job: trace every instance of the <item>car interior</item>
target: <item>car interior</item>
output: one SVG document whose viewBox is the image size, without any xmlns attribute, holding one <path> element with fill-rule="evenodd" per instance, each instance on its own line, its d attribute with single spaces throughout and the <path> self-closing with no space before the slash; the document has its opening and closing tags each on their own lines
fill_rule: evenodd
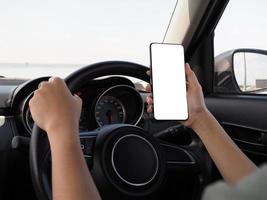
<svg viewBox="0 0 267 200">
<path fill-rule="evenodd" d="M 145 64 L 136 58 L 132 59 L 126 56 L 132 51 L 130 47 L 122 50 L 120 59 L 110 57 L 92 58 L 93 62 L 87 63 L 81 66 L 61 67 L 64 80 L 72 93 L 78 95 L 83 101 L 81 117 L 79 123 L 80 141 L 86 162 L 102 198 L 107 199 L 121 198 L 126 199 L 200 199 L 206 187 L 222 178 L 219 172 L 198 136 L 189 128 L 176 121 L 166 120 L 155 120 L 152 113 L 147 112 L 146 97 L 152 94 L 145 90 L 145 85 L 150 82 L 150 77 L 146 73 L 149 69 L 149 62 Z M 215 0 L 179 0 L 169 1 L 170 7 L 163 30 L 167 31 L 155 42 L 153 37 L 143 45 L 149 58 L 149 43 L 156 42 L 183 44 L 185 51 L 185 61 L 190 64 L 202 87 L 206 105 L 233 140 L 252 161 L 258 166 L 267 161 L 267 98 L 266 94 L 267 82 L 267 50 L 267 43 L 259 42 L 262 46 L 242 44 L 242 46 L 228 46 L 217 52 L 218 36 L 225 47 L 229 39 L 231 31 L 222 27 L 232 8 L 243 9 L 243 1 Z M 7 47 L 0 48 L 0 199 L 52 199 L 51 182 L 51 156 L 49 144 L 46 133 L 34 124 L 29 108 L 29 101 L 41 82 L 46 81 L 52 76 L 45 73 L 31 78 L 20 76 L 16 68 L 9 65 L 10 61 L 1 61 L 1 54 L 6 56 Z M 109 4 L 117 9 L 110 11 L 118 14 L 120 18 L 128 14 L 116 7 L 118 0 L 109 2 L 101 1 L 100 7 Z M 21 2 L 17 6 L 11 3 L 0 7 L 0 13 L 11 12 L 13 8 L 23 12 Z M 135 41 L 134 34 L 141 34 L 151 27 L 147 26 L 142 30 L 138 30 L 132 35 L 127 35 L 127 40 Z M 150 0 L 148 6 L 160 16 L 161 7 L 153 7 L 155 0 Z M 114 29 L 112 33 L 98 33 L 101 38 L 108 34 L 120 40 L 116 34 L 120 30 Z M 135 15 L 142 15 L 142 6 L 134 9 Z M 38 73 L 31 69 L 26 69 L 29 63 L 24 64 L 25 73 Z M 15 75 L 11 77 L 4 73 L 4 67 Z M 6 32 L 10 30 L 6 23 L 0 21 Z M 257 1 L 250 3 L 255 5 L 253 13 L 257 14 Z M 0 45 L 6 38 L 0 32 Z M 124 6 L 129 7 L 135 2 L 127 1 Z M 258 36 L 247 33 L 253 36 L 248 40 L 252 41 Z M 82 9 L 82 5 L 67 9 Z M 133 157 L 129 158 L 130 152 L 136 152 Z M 120 27 L 127 30 L 131 25 L 129 20 L 129 26 Z M 100 45 L 104 49 L 105 39 Z M 247 22 L 242 15 L 239 19 Z M 100 27 L 105 25 L 99 24 L 92 24 Z M 33 13 L 36 5 L 32 4 Z M 98 4 L 96 0 L 89 3 Z M 154 22 L 157 26 L 163 23 Z M 19 24 L 8 24 L 13 27 Z M 259 2 L 258 9 L 263 6 Z M 103 52 L 94 47 L 95 51 Z M 141 20 L 133 23 L 142 23 Z"/>
</svg>

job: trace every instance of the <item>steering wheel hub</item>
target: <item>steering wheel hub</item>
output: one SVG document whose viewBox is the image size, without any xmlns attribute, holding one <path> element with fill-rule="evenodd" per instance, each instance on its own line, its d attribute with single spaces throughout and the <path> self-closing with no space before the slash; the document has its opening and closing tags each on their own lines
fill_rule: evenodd
<svg viewBox="0 0 267 200">
<path fill-rule="evenodd" d="M 115 195 L 117 190 L 128 196 L 145 196 L 152 193 L 161 186 L 165 175 L 165 162 L 160 145 L 153 136 L 150 135 L 142 129 L 131 125 L 115 124 L 113 125 L 105 126 L 99 129 L 94 146 L 92 175 L 101 193 L 104 194 Z"/>
<path fill-rule="evenodd" d="M 141 136 L 134 134 L 130 134 L 122 137 L 115 143 L 113 149 L 112 148 L 111 160 L 113 168 L 118 177 L 127 184 L 138 187 L 139 186 L 144 186 L 150 183 L 156 176 L 159 169 L 159 161 L 158 156 L 154 147 L 148 140 Z"/>
</svg>

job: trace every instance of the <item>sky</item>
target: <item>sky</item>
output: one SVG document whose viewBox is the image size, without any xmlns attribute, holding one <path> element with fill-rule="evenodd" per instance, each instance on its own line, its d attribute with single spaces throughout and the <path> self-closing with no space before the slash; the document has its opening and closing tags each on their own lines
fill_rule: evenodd
<svg viewBox="0 0 267 200">
<path fill-rule="evenodd" d="M 0 0 L 0 63 L 13 62 L 18 63 L 85 64 L 102 60 L 116 59 L 147 60 L 149 43 L 153 41 L 162 41 L 165 32 L 175 4 L 176 0 L 144 0 L 140 1 L 132 0 L 113 0 L 111 1 L 101 0 L 14 0 Z"/>
<path fill-rule="evenodd" d="M 41 71 L 30 72 L 25 70 L 25 65 L 30 66 L 36 64 L 68 64 L 74 68 L 65 71 L 68 73 L 79 67 L 96 62 L 110 60 L 124 60 L 136 62 L 147 65 L 149 65 L 149 44 L 152 42 L 162 42 L 169 21 L 176 2 L 176 0 L 144 0 L 140 1 L 132 0 L 32 0 L 0 0 L 0 70 L 2 75 L 11 76 L 14 74 L 18 76 L 33 76 L 44 75 L 45 70 Z M 267 49 L 267 17 L 267 0 L 231 0 L 215 32 L 215 56 L 230 49 L 245 47 Z M 20 63 L 24 65 L 24 69 L 20 70 L 5 63 Z M 52 69 L 54 75 L 56 69 Z"/>
<path fill-rule="evenodd" d="M 215 42 L 214 40 L 215 56 L 225 51 L 238 48 L 250 48 L 267 49 L 267 11 L 266 13 L 267 5 L 267 0 L 230 0 L 228 5 L 220 21 L 219 22 L 215 31 Z"/>
<path fill-rule="evenodd" d="M 221 53 L 232 49 L 245 48 L 259 49 L 263 49 L 267 50 L 267 14 L 266 10 L 267 6 L 267 0 L 255 0 L 251 1 L 247 0 L 230 0 L 228 5 L 220 21 L 219 22 L 215 31 L 214 46 L 215 56 Z M 259 55 L 246 55 L 247 63 L 247 85 L 256 85 L 256 79 L 267 79 L 267 56 Z M 241 86 L 244 81 L 244 64 L 238 64 L 238 60 L 236 60 L 235 64 L 235 69 L 237 81 Z"/>
</svg>

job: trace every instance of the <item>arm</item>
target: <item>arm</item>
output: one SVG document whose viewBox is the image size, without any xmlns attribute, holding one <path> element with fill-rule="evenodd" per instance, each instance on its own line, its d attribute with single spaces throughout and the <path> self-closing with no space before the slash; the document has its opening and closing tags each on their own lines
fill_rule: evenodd
<svg viewBox="0 0 267 200">
<path fill-rule="evenodd" d="M 257 167 L 255 165 L 239 148 L 232 140 L 216 120 L 213 115 L 209 111 L 199 115 L 200 121 L 199 119 L 198 123 L 192 125 L 191 127 L 198 135 L 201 139 L 220 172 L 224 178 L 226 182 L 231 184 L 235 184 L 239 182 L 242 178 L 248 175 L 254 171 Z"/>
<path fill-rule="evenodd" d="M 76 200 L 100 199 L 97 189 L 94 184 L 93 180 L 87 167 L 80 145 L 78 127 L 82 103 L 80 98 L 72 95 L 63 80 L 58 78 L 52 78 L 47 82 L 42 82 L 39 87 L 39 89 L 34 92 L 34 96 L 29 103 L 32 116 L 38 126 L 47 132 L 48 138 L 50 143 L 52 159 L 52 183 L 53 199 L 58 200 L 62 199 L 66 200 L 78 199 Z"/>
<path fill-rule="evenodd" d="M 205 105 L 204 99 L 201 87 L 194 73 L 190 68 L 190 66 L 186 63 L 187 89 L 187 99 L 188 103 L 189 119 L 182 124 L 189 127 L 193 129 L 198 135 L 202 141 L 216 165 L 219 170 L 227 183 L 234 184 L 239 182 L 241 178 L 248 175 L 252 172 L 257 168 L 253 162 L 241 151 L 231 139 L 220 125 L 213 116 L 208 110 Z M 147 97 L 147 103 L 149 104 L 148 108 L 148 112 L 152 112 L 152 106 L 153 100 L 151 97 Z M 148 84 L 147 91 L 152 90 Z"/>
</svg>

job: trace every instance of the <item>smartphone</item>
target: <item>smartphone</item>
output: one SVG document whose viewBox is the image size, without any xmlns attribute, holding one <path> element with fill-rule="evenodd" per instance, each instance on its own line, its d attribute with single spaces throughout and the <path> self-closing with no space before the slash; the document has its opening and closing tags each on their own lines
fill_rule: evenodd
<svg viewBox="0 0 267 200">
<path fill-rule="evenodd" d="M 157 43 L 151 43 L 150 46 L 151 77 L 153 101 L 154 118 L 158 120 L 188 120 L 188 110 L 186 92 L 186 81 L 185 68 L 184 49 L 182 45 L 175 44 Z"/>
</svg>

